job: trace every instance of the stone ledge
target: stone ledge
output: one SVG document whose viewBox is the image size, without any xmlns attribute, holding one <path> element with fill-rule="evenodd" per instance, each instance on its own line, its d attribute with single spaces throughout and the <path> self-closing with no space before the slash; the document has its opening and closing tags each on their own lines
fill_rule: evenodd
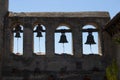
<svg viewBox="0 0 120 80">
<path fill-rule="evenodd" d="M 110 17 L 108 12 L 24 12 L 18 13 L 14 12 L 10 12 L 9 15 L 9 17 L 16 17 L 14 16 L 19 17 Z"/>
</svg>

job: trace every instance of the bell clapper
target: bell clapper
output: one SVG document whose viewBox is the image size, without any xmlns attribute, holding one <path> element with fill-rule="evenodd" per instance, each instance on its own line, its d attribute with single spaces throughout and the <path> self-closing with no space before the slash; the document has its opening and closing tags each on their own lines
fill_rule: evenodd
<svg viewBox="0 0 120 80">
<path fill-rule="evenodd" d="M 39 53 L 40 51 L 40 36 L 39 38 Z"/>
<path fill-rule="evenodd" d="M 92 47 L 92 45 L 90 45 L 90 50 L 91 54 L 93 54 Z"/>
<path fill-rule="evenodd" d="M 63 54 L 65 51 L 64 42 L 63 45 Z"/>
<path fill-rule="evenodd" d="M 18 44 L 19 38 L 17 38 L 17 54 L 18 52 Z"/>
</svg>

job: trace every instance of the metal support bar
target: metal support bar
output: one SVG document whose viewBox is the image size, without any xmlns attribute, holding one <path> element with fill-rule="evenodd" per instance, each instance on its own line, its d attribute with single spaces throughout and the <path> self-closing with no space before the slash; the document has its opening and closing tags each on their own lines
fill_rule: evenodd
<svg viewBox="0 0 120 80">
<path fill-rule="evenodd" d="M 82 32 L 98 32 L 98 29 L 93 29 L 90 28 L 86 29 L 82 29 Z"/>
</svg>

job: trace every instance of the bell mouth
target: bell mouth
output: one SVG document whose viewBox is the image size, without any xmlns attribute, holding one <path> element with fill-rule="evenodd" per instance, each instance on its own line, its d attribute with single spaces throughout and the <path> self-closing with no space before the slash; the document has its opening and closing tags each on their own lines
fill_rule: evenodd
<svg viewBox="0 0 120 80">
<path fill-rule="evenodd" d="M 65 34 L 66 33 L 61 33 L 61 34 L 60 38 L 59 43 L 68 43 L 67 38 Z"/>
</svg>

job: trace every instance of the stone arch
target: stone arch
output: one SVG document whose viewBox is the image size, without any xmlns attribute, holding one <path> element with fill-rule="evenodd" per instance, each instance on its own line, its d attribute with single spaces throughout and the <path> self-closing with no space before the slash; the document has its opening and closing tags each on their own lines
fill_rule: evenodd
<svg viewBox="0 0 120 80">
<path fill-rule="evenodd" d="M 85 24 L 82 28 L 82 29 L 86 29 L 90 28 L 97 29 L 94 25 L 88 24 L 86 26 Z"/>
<path fill-rule="evenodd" d="M 41 24 L 45 26 L 46 29 L 46 27 L 44 21 L 37 19 L 39 20 L 35 20 L 32 24 L 34 29 L 34 26 L 38 25 L 36 24 Z"/>
<path fill-rule="evenodd" d="M 56 29 L 55 34 L 55 53 L 60 54 L 68 54 L 73 55 L 72 50 L 72 33 L 71 29 L 69 25 L 65 24 L 62 23 L 61 25 L 60 23 Z M 65 32 L 66 38 L 68 42 L 67 44 L 64 45 L 64 42 L 62 46 L 59 42 L 60 40 L 59 41 L 61 34 L 62 36 L 62 32 L 59 31 L 58 33 L 58 30 L 69 30 Z M 65 45 L 70 48 L 69 49 L 68 51 L 65 47 Z M 63 47 L 63 50 L 58 50 L 58 47 L 62 49 Z M 70 31 L 71 31 L 71 32 L 70 33 Z M 65 51 L 65 49 L 66 49 L 66 50 Z M 71 51 L 70 52 L 70 50 L 71 50 Z M 61 51 L 62 51 L 62 52 L 61 53 Z"/>
<path fill-rule="evenodd" d="M 34 35 L 33 39 L 34 37 L 33 42 L 34 47 L 33 52 L 37 55 L 45 55 L 46 53 L 45 49 L 46 47 L 45 40 L 46 42 L 46 27 L 40 23 L 38 23 L 37 22 L 35 26 L 34 24 L 33 31 L 33 37 Z M 40 24 L 40 26 L 41 26 L 43 30 L 41 32 L 41 37 L 38 37 L 38 32 L 34 31 L 38 28 L 36 27 Z M 42 48 L 41 46 L 42 44 Z"/>
<path fill-rule="evenodd" d="M 60 27 L 61 26 L 65 26 L 69 28 L 70 29 L 71 29 L 71 25 L 67 23 L 59 23 L 56 28 Z"/>
<path fill-rule="evenodd" d="M 23 34 L 24 26 L 19 22 L 15 22 L 14 24 L 13 22 L 10 28 L 11 28 L 11 38 L 10 36 L 11 40 L 10 42 L 12 42 L 10 44 L 12 45 L 10 46 L 12 49 L 12 51 L 10 51 L 16 55 L 23 55 Z M 17 35 L 16 29 L 18 25 L 21 29 L 21 31 L 19 31 L 19 37 L 15 36 Z"/>
<path fill-rule="evenodd" d="M 82 28 L 82 42 L 83 46 L 82 44 L 83 48 L 83 54 L 97 54 L 101 55 L 102 54 L 98 52 L 100 52 L 99 49 L 100 45 L 101 46 L 99 42 L 99 28 L 98 30 L 96 26 L 98 25 L 94 24 L 86 24 L 88 25 L 84 25 Z M 96 44 L 95 45 L 94 44 L 92 48 L 92 45 L 88 46 L 90 45 L 85 45 L 86 39 L 87 41 L 88 32 L 84 30 L 86 30 L 91 29 L 89 28 L 94 29 L 92 32 L 92 34 L 94 38 L 94 40 Z M 93 51 L 94 51 L 94 52 L 93 53 Z"/>
<path fill-rule="evenodd" d="M 12 24 L 11 22 L 9 27 L 11 28 L 11 29 L 15 27 L 16 25 L 20 25 L 24 26 L 24 24 L 20 21 L 13 21 Z"/>
<path fill-rule="evenodd" d="M 91 21 L 93 22 L 88 22 L 84 23 L 82 27 L 86 26 L 87 25 L 91 25 L 95 27 L 97 29 L 99 29 L 100 28 L 97 22 Z"/>
</svg>

